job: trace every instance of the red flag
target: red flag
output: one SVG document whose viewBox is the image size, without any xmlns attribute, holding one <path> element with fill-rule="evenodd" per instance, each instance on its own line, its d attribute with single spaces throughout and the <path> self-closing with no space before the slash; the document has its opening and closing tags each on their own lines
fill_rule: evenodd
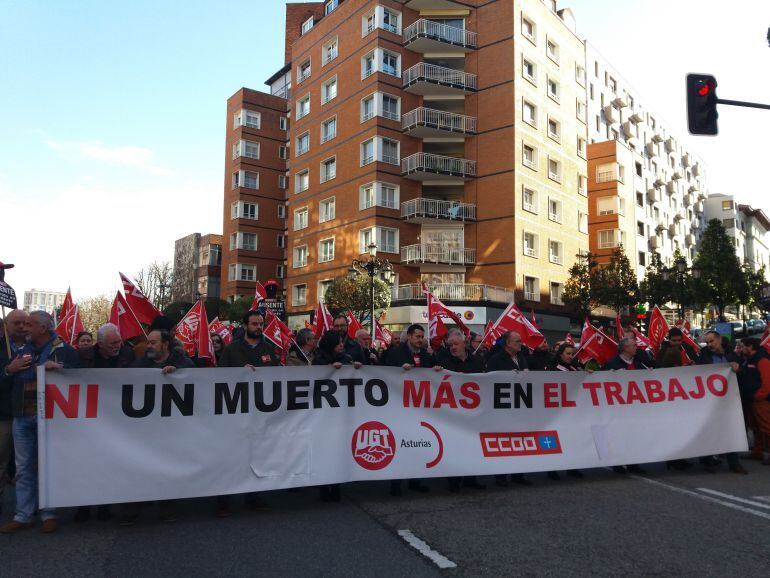
<svg viewBox="0 0 770 578">
<path fill-rule="evenodd" d="M 109 322 L 117 326 L 122 339 L 127 340 L 144 334 L 143 329 L 120 292 L 116 292 L 116 295 L 112 305 L 109 318 Z"/>
<path fill-rule="evenodd" d="M 200 311 L 202 307 L 201 301 L 197 301 L 179 322 L 175 329 L 175 336 L 181 343 L 187 355 L 191 357 L 195 355 L 196 345 L 196 340 L 201 319 Z"/>
<path fill-rule="evenodd" d="M 462 321 L 459 315 L 448 308 L 428 290 L 427 286 L 424 282 L 422 285 L 423 293 L 427 299 L 429 326 L 429 339 L 432 347 L 438 348 L 447 332 L 446 327 L 441 318 L 449 318 L 453 320 L 461 330 L 465 333 L 466 337 L 470 334 L 470 330 Z"/>
<path fill-rule="evenodd" d="M 599 329 L 593 327 L 586 318 L 581 336 L 581 343 L 577 353 L 578 358 L 581 363 L 586 363 L 592 359 L 596 360 L 600 365 L 604 365 L 608 361 L 617 354 L 617 343 L 611 338 Z"/>
<path fill-rule="evenodd" d="M 532 308 L 531 311 L 530 321 L 534 327 L 537 327 L 537 321 L 536 316 L 534 310 L 534 308 Z"/>
<path fill-rule="evenodd" d="M 508 331 L 515 331 L 521 335 L 524 345 L 533 350 L 542 344 L 546 339 L 537 329 L 521 312 L 514 302 L 511 302 L 484 337 L 483 344 L 490 348 L 498 338 Z"/>
<path fill-rule="evenodd" d="M 765 349 L 769 354 L 770 352 L 770 332 L 766 329 L 765 333 L 766 333 L 761 341 L 760 345 L 765 348 Z"/>
<path fill-rule="evenodd" d="M 333 319 L 331 314 L 326 307 L 325 304 L 319 301 L 316 307 L 314 316 L 315 334 L 316 338 L 319 339 L 328 331 L 332 329 Z"/>
<path fill-rule="evenodd" d="M 568 332 L 565 337 L 564 341 L 574 347 L 575 345 L 575 343 L 572 334 Z"/>
<path fill-rule="evenodd" d="M 265 326 L 264 333 L 265 337 L 275 344 L 280 351 L 281 363 L 284 364 L 293 340 L 292 332 L 272 311 L 267 310 L 267 322 Z"/>
<path fill-rule="evenodd" d="M 199 321 L 197 331 L 195 335 L 195 343 L 198 359 L 203 361 L 207 367 L 212 367 L 216 366 L 216 357 L 211 339 L 211 335 L 209 329 L 209 324 L 207 319 L 207 315 L 203 301 L 199 301 L 195 304 L 199 307 Z"/>
<path fill-rule="evenodd" d="M 355 340 L 356 332 L 361 329 L 363 329 L 362 325 L 349 309 L 345 316 L 348 322 L 349 327 L 348 332 L 348 337 Z"/>
<path fill-rule="evenodd" d="M 654 307 L 650 317 L 648 332 L 648 336 L 651 348 L 656 355 L 659 352 L 662 344 L 668 333 L 669 327 L 664 317 L 657 306 Z"/>
<path fill-rule="evenodd" d="M 55 332 L 66 342 L 74 346 L 76 342 L 77 336 L 80 332 L 85 331 L 85 328 L 80 317 L 78 307 L 77 305 L 71 305 L 66 316 L 62 317 L 55 329 Z"/>
<path fill-rule="evenodd" d="M 259 303 L 267 298 L 267 294 L 266 290 L 259 280 L 256 283 L 255 295 L 253 301 L 251 305 L 250 310 L 255 310 L 259 308 Z"/>
<path fill-rule="evenodd" d="M 119 272 L 123 285 L 124 293 L 127 302 L 137 319 L 140 323 L 150 324 L 158 316 L 162 314 L 149 300 L 136 285 L 129 280 L 128 277 Z"/>
<path fill-rule="evenodd" d="M 651 344 L 648 338 L 643 335 L 635 326 L 630 326 L 629 330 L 633 332 L 635 336 L 637 348 L 645 350 L 651 348 Z"/>
<path fill-rule="evenodd" d="M 624 331 L 623 329 L 621 317 L 619 313 L 618 313 L 616 317 L 616 329 L 617 341 L 620 342 L 624 337 Z"/>
<path fill-rule="evenodd" d="M 62 304 L 59 312 L 58 319 L 63 320 L 68 314 L 73 307 L 73 302 L 70 288 L 68 287 L 64 300 Z"/>
<path fill-rule="evenodd" d="M 392 338 L 392 332 L 388 329 L 380 325 L 379 321 L 375 321 L 375 333 L 374 340 L 385 344 L 386 345 L 390 345 Z"/>
<path fill-rule="evenodd" d="M 683 333 L 683 342 L 689 346 L 692 350 L 695 355 L 697 355 L 701 349 L 701 346 L 691 337 L 690 330 L 691 326 L 689 321 L 685 321 L 678 325 L 681 329 Z"/>
<path fill-rule="evenodd" d="M 223 323 L 217 317 L 209 323 L 209 332 L 219 335 L 222 340 L 224 346 L 229 345 L 232 341 L 232 334 L 230 326 Z"/>
</svg>

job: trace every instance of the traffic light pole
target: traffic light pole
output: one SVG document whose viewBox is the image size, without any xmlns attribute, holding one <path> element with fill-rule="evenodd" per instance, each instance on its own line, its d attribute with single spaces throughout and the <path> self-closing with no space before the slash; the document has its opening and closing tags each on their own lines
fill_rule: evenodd
<svg viewBox="0 0 770 578">
<path fill-rule="evenodd" d="M 717 99 L 716 102 L 718 104 L 745 107 L 764 109 L 770 109 L 770 104 L 764 104 L 733 100 L 721 99 Z"/>
</svg>

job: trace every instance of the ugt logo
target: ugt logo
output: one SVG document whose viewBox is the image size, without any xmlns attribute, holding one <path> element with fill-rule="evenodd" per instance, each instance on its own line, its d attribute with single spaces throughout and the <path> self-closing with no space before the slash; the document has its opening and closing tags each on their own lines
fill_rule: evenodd
<svg viewBox="0 0 770 578">
<path fill-rule="evenodd" d="M 395 452 L 395 439 L 391 430 L 381 422 L 375 421 L 369 421 L 359 426 L 353 434 L 352 443 L 352 452 L 354 460 L 365 469 L 374 471 L 387 467 L 393 459 Z"/>
</svg>

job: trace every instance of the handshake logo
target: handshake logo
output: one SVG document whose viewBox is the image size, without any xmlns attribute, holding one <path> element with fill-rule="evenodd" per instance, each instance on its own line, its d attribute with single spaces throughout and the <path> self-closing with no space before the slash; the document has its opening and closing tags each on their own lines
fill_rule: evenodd
<svg viewBox="0 0 770 578">
<path fill-rule="evenodd" d="M 358 465 L 368 470 L 379 470 L 388 466 L 394 458 L 395 452 L 395 438 L 391 430 L 383 423 L 376 421 L 369 421 L 358 427 L 354 433 L 352 440 L 352 454 Z"/>
</svg>

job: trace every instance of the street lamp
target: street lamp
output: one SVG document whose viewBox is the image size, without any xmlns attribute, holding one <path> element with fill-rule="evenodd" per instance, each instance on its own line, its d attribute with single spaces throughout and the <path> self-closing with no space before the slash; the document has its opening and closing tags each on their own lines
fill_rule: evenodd
<svg viewBox="0 0 770 578">
<path fill-rule="evenodd" d="M 165 308 L 165 290 L 171 287 L 171 284 L 159 283 L 158 288 L 161 292 L 160 296 L 161 310 Z"/>
<path fill-rule="evenodd" d="M 379 272 L 392 271 L 392 264 L 386 259 L 381 259 L 376 257 L 377 245 L 373 242 L 367 246 L 369 256 L 369 260 L 364 260 L 356 259 L 352 261 L 352 266 L 353 270 L 360 274 L 368 274 L 370 281 L 370 303 L 371 325 L 371 336 L 373 340 L 375 336 L 374 297 L 374 278 Z"/>
</svg>

